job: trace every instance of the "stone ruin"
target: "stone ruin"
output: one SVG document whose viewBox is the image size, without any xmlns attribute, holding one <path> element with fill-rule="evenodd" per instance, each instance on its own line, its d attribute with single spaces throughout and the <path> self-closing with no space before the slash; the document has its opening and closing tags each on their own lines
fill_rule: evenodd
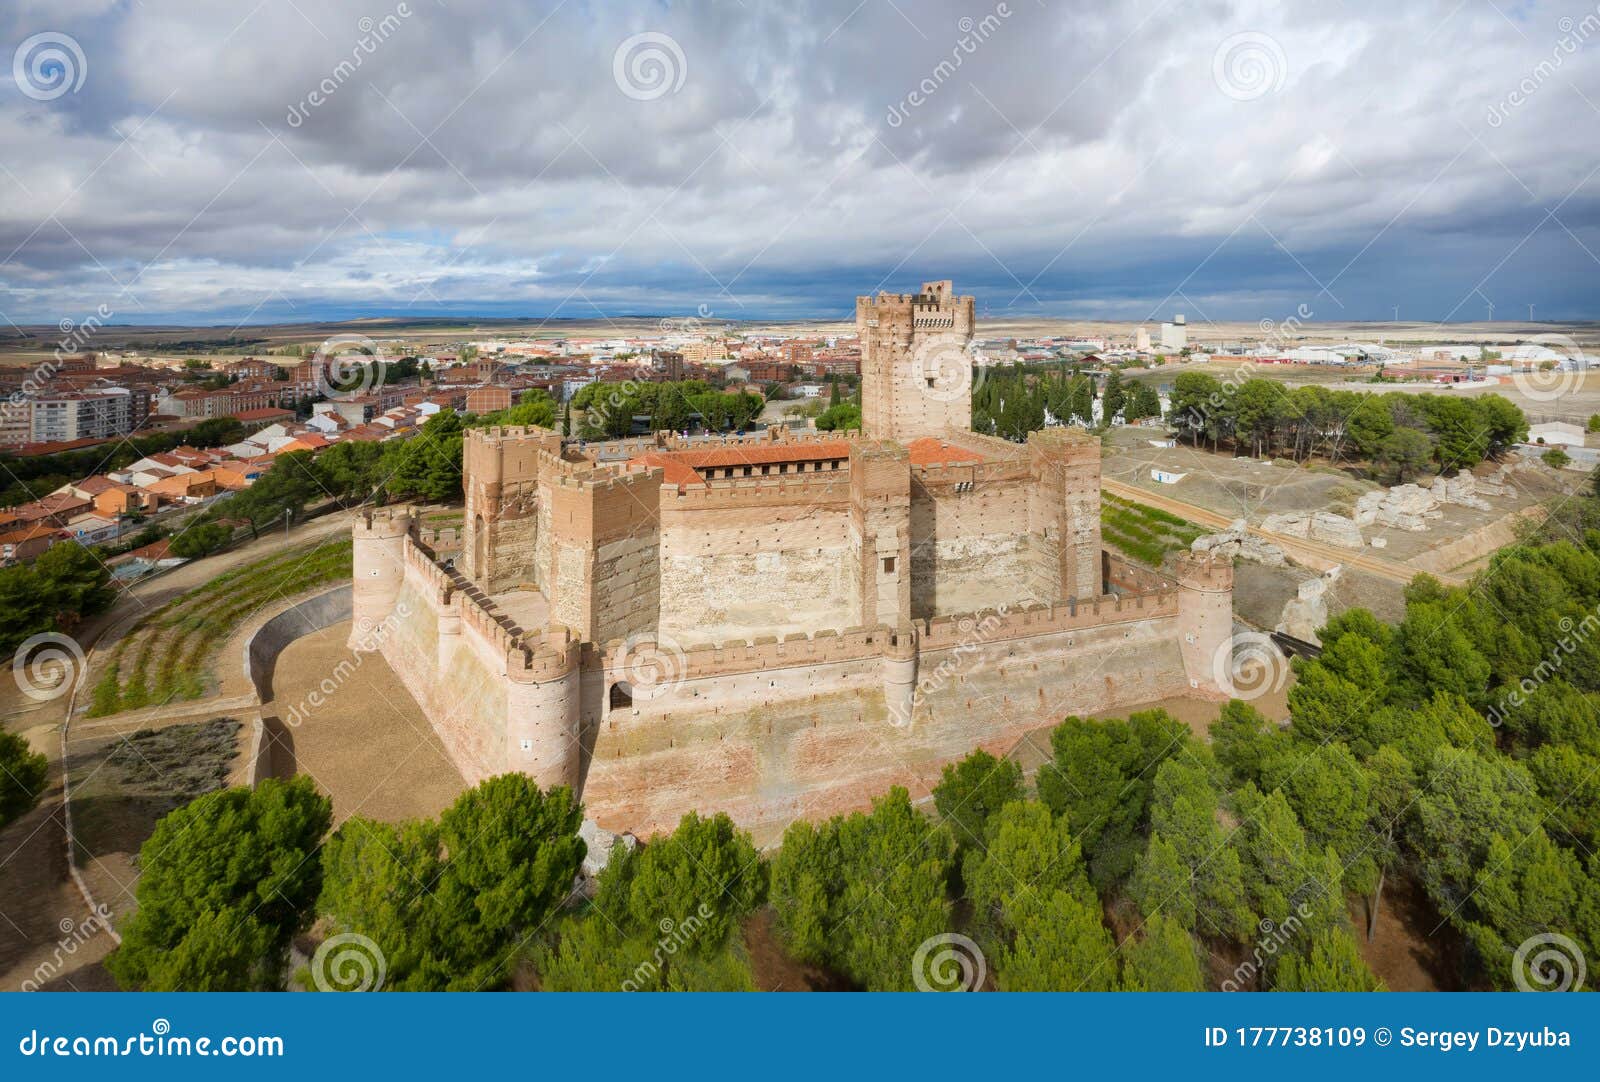
<svg viewBox="0 0 1600 1082">
<path fill-rule="evenodd" d="M 1251 534 L 1244 518 L 1233 522 L 1228 530 L 1196 538 L 1191 545 L 1191 551 L 1198 555 L 1213 555 L 1226 560 L 1240 559 L 1273 567 L 1285 567 L 1289 563 L 1282 548 Z"/>
<path fill-rule="evenodd" d="M 1261 527 L 1264 531 L 1354 549 L 1363 548 L 1364 540 L 1356 521 L 1327 511 L 1303 512 L 1272 513 L 1263 520 Z"/>
<path fill-rule="evenodd" d="M 1286 603 L 1275 631 L 1321 646 L 1317 631 L 1328 622 L 1329 615 L 1325 596 L 1329 586 L 1337 577 L 1340 570 L 1336 567 L 1323 575 L 1299 583 L 1297 596 Z"/>
<path fill-rule="evenodd" d="M 1480 485 L 1478 478 L 1469 471 L 1462 471 L 1452 478 L 1437 478 L 1430 489 L 1414 484 L 1404 484 L 1385 490 L 1381 489 L 1366 493 L 1357 502 L 1354 520 L 1358 526 L 1376 525 L 1416 532 L 1427 530 L 1429 522 L 1443 516 L 1439 506 L 1451 504 L 1489 511 L 1490 505 L 1479 495 Z M 1498 494 L 1504 492 L 1503 470 L 1498 472 L 1494 480 L 1482 487 Z"/>
</svg>

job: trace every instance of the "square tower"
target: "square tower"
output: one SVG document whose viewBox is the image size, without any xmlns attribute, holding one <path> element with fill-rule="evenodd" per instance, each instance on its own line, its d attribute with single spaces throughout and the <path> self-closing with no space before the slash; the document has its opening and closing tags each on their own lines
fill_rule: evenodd
<svg viewBox="0 0 1600 1082">
<path fill-rule="evenodd" d="M 971 428 L 972 358 L 969 352 L 974 326 L 974 297 L 954 295 L 952 280 L 924 283 L 916 295 L 880 293 L 875 297 L 857 297 L 856 318 L 862 349 L 863 431 L 867 437 L 905 442 L 924 436 L 941 436 L 950 430 L 967 431 Z"/>
</svg>

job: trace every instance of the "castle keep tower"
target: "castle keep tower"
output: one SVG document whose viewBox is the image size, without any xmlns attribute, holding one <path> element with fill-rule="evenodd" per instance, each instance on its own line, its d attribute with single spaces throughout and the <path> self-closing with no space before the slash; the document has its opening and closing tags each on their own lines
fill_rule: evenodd
<svg viewBox="0 0 1600 1082">
<path fill-rule="evenodd" d="M 951 280 L 924 283 L 917 295 L 880 293 L 875 297 L 857 297 L 857 328 L 862 344 L 863 431 L 869 437 L 906 442 L 922 436 L 940 436 L 952 429 L 963 432 L 971 428 L 972 367 L 967 349 L 973 337 L 974 297 L 955 297 Z"/>
</svg>

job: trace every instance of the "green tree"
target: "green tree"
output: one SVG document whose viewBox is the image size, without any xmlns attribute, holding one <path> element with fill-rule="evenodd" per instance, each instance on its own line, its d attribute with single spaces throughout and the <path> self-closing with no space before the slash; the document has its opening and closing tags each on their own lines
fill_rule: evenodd
<svg viewBox="0 0 1600 1082">
<path fill-rule="evenodd" d="M 0 829 L 22 815 L 34 805 L 45 786 L 49 763 L 43 754 L 33 752 L 27 741 L 19 735 L 0 731 Z"/>
<path fill-rule="evenodd" d="M 1021 797 L 1022 791 L 1022 773 L 1020 765 L 1012 759 L 998 759 L 980 748 L 958 762 L 945 765 L 940 782 L 932 789 L 936 808 L 951 828 L 959 849 L 963 850 L 982 843 L 990 819 L 1005 805 Z"/>
<path fill-rule="evenodd" d="M 232 529 L 219 523 L 201 523 L 189 527 L 173 536 L 169 544 L 169 551 L 174 556 L 187 559 L 200 558 L 210 554 L 225 545 L 232 538 Z"/>
<path fill-rule="evenodd" d="M 1167 760 L 1157 769 L 1150 799 L 1150 841 L 1131 880 L 1129 893 L 1143 914 L 1167 913 L 1188 928 L 1225 936 L 1244 936 L 1255 925 L 1255 915 L 1251 912 L 1240 854 L 1219 822 L 1221 791 L 1213 772 L 1216 768 L 1200 748 L 1180 760 Z"/>
<path fill-rule="evenodd" d="M 1056 819 L 1042 803 L 1017 800 L 1005 805 L 994 817 L 984 847 L 968 852 L 962 875 L 974 915 L 974 924 L 981 941 L 989 948 L 1004 942 L 1015 930 L 1013 911 L 1023 898 L 1044 896 L 1062 889 L 1086 904 L 1097 904 L 1097 896 L 1086 875 L 1081 850 L 1065 819 Z"/>
<path fill-rule="evenodd" d="M 141 849 L 136 914 L 123 926 L 123 944 L 107 958 L 106 966 L 122 987 L 155 990 L 184 990 L 167 982 L 182 974 L 207 974 L 207 989 L 266 990 L 276 986 L 290 936 L 307 926 L 322 881 L 317 848 L 330 823 L 331 804 L 306 776 L 284 782 L 269 778 L 253 788 L 235 788 L 207 794 L 163 817 Z"/>
<path fill-rule="evenodd" d="M 1011 920 L 1016 932 L 1012 944 L 1001 952 L 996 965 L 996 984 L 1002 991 L 1113 991 L 1117 989 L 1116 947 L 1109 931 L 1103 925 L 1098 901 L 1087 902 L 1067 890 L 1054 890 L 1046 894 L 1023 894 L 1012 908 Z"/>
<path fill-rule="evenodd" d="M 1124 944 L 1123 984 L 1127 991 L 1186 992 L 1204 990 L 1204 975 L 1194 939 L 1180 921 L 1165 914 L 1157 914 L 1144 921 L 1141 938 Z"/>
<path fill-rule="evenodd" d="M 1497 755 L 1486 756 L 1470 750 L 1443 748 L 1433 752 L 1414 809 L 1416 823 L 1409 835 L 1413 858 L 1429 896 L 1445 913 L 1460 913 L 1474 887 L 1478 870 L 1483 867 L 1491 838 L 1498 836 L 1519 844 L 1538 828 L 1542 813 L 1533 780 L 1522 766 Z"/>
<path fill-rule="evenodd" d="M 453 409 L 441 409 L 424 423 L 418 434 L 408 439 L 385 443 L 385 464 L 391 472 L 385 488 L 396 497 L 411 497 L 430 502 L 440 502 L 456 498 L 462 493 L 463 422 Z"/>
<path fill-rule="evenodd" d="M 1036 783 L 1039 797 L 1056 815 L 1065 817 L 1089 861 L 1090 878 L 1103 890 L 1128 873 L 1141 849 L 1141 829 L 1149 805 L 1151 782 L 1159 765 L 1185 748 L 1189 729 L 1159 709 L 1134 714 L 1127 720 L 1094 721 L 1070 716 L 1051 733 L 1052 761 L 1040 768 Z"/>
<path fill-rule="evenodd" d="M 1424 433 L 1410 428 L 1398 428 L 1379 440 L 1372 457 L 1377 465 L 1388 472 L 1396 484 L 1404 482 L 1408 476 L 1414 476 L 1428 464 L 1434 453 L 1433 444 Z"/>
<path fill-rule="evenodd" d="M 116 591 L 110 584 L 110 573 L 103 560 L 91 550 L 74 543 L 61 543 L 52 546 L 39 556 L 34 564 L 49 616 L 53 616 L 55 626 L 71 628 L 84 616 L 97 613 L 109 607 L 116 597 Z"/>
<path fill-rule="evenodd" d="M 697 947 L 708 952 L 721 948 L 765 895 L 764 868 L 748 834 L 738 830 L 724 812 L 703 820 L 693 811 L 684 816 L 674 834 L 646 845 L 626 856 L 618 855 L 602 876 L 595 906 L 624 931 L 651 931 L 666 923 L 675 927 L 693 919 Z"/>
<path fill-rule="evenodd" d="M 861 428 L 862 420 L 860 407 L 852 402 L 835 406 L 831 406 L 816 418 L 816 427 L 822 431 L 842 431 L 857 430 Z"/>
<path fill-rule="evenodd" d="M 263 529 L 297 517 L 306 505 L 327 495 L 327 491 L 322 484 L 317 462 L 310 451 L 296 451 L 279 455 L 269 470 L 254 481 L 251 486 L 231 499 L 227 505 L 227 513 L 230 517 L 243 519 L 250 524 L 253 536 Z"/>
<path fill-rule="evenodd" d="M 910 961 L 921 943 L 949 929 L 950 907 L 945 890 L 953 862 L 954 844 L 947 827 L 931 825 L 912 808 L 907 791 L 897 786 L 873 803 L 872 813 L 835 818 L 817 826 L 800 820 L 785 832 L 783 845 L 773 862 L 771 891 L 778 927 L 792 954 L 803 961 L 829 965 L 859 985 L 874 990 L 910 990 L 914 985 Z"/>
<path fill-rule="evenodd" d="M 522 938 L 538 929 L 566 898 L 586 850 L 577 833 L 583 810 L 564 786 L 542 792 L 526 774 L 493 776 L 460 796 L 437 821 L 386 825 L 358 819 L 348 821 L 329 843 L 321 907 L 338 929 L 362 933 L 379 945 L 391 967 L 385 987 L 397 990 L 479 990 L 504 984 Z"/>
<path fill-rule="evenodd" d="M 1316 932 L 1306 955 L 1290 954 L 1283 957 L 1274 971 L 1273 988 L 1278 991 L 1361 992 L 1386 991 L 1385 985 L 1371 971 L 1362 957 L 1356 941 L 1344 929 L 1329 927 Z"/>
<path fill-rule="evenodd" d="M 1123 412 L 1127 402 L 1127 393 L 1120 372 L 1113 370 L 1106 377 L 1102 392 L 1102 424 L 1109 425 L 1114 424 L 1117 416 Z"/>
</svg>

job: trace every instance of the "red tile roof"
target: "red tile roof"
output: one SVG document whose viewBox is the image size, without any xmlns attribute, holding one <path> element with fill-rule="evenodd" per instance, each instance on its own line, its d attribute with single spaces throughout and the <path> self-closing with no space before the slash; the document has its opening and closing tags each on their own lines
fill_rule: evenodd
<svg viewBox="0 0 1600 1082">
<path fill-rule="evenodd" d="M 921 437 L 910 442 L 908 446 L 909 461 L 913 465 L 930 465 L 963 462 L 980 462 L 984 460 L 981 454 L 943 441 L 935 437 Z"/>
</svg>

